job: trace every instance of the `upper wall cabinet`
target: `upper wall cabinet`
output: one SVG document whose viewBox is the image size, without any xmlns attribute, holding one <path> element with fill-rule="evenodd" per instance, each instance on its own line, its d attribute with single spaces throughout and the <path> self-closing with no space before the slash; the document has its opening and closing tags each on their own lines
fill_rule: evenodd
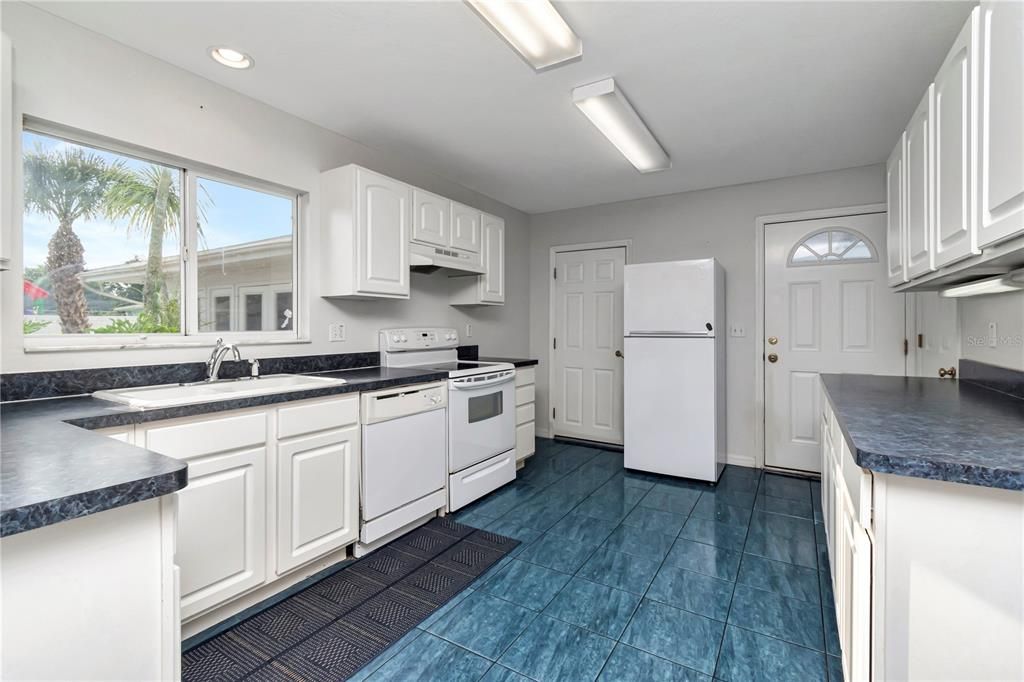
<svg viewBox="0 0 1024 682">
<path fill-rule="evenodd" d="M 934 85 L 933 123 L 934 137 L 934 194 L 933 239 L 934 267 L 938 268 L 978 253 L 971 198 L 973 183 L 974 129 L 977 75 L 977 21 L 978 11 L 974 11 L 958 36 L 949 54 L 941 66 Z"/>
<path fill-rule="evenodd" d="M 889 284 L 893 286 L 901 284 L 907 280 L 904 255 L 905 249 L 905 219 L 903 202 L 904 190 L 904 160 L 905 134 L 902 134 L 899 142 L 888 159 L 886 169 L 887 201 L 887 235 Z"/>
<path fill-rule="evenodd" d="M 362 298 L 409 298 L 409 242 L 413 220 L 412 190 L 408 185 L 358 166 L 350 165 L 322 173 L 321 181 L 321 278 L 322 296 Z"/>
<path fill-rule="evenodd" d="M 1024 3 L 992 1 L 980 3 L 980 58 L 978 112 L 979 170 L 977 219 L 978 247 L 989 246 L 1024 232 L 1024 86 Z"/>
<path fill-rule="evenodd" d="M 450 304 L 459 306 L 468 305 L 503 305 L 505 300 L 505 222 L 500 218 L 486 214 L 481 214 L 481 231 L 482 261 L 486 271 L 483 275 L 454 277 L 450 278 L 451 286 Z"/>
<path fill-rule="evenodd" d="M 970 278 L 976 267 L 986 263 L 1006 269 L 1024 263 L 1024 2 L 984 2 L 971 13 L 891 155 L 887 164 L 889 284 L 909 289 L 933 289 Z M 991 274 L 995 269 L 975 270 L 980 274 Z"/>
<path fill-rule="evenodd" d="M 934 87 L 930 85 L 914 114 L 906 131 L 905 166 L 906 258 L 908 277 L 913 278 L 932 270 L 931 221 L 932 116 Z"/>
<path fill-rule="evenodd" d="M 481 252 L 481 223 L 482 215 L 480 211 L 452 201 L 451 234 L 451 241 L 450 245 L 454 248 L 475 252 Z"/>
<path fill-rule="evenodd" d="M 443 247 L 451 245 L 452 207 L 452 202 L 445 198 L 413 187 L 413 200 L 414 212 L 412 240 L 438 246 Z"/>
</svg>

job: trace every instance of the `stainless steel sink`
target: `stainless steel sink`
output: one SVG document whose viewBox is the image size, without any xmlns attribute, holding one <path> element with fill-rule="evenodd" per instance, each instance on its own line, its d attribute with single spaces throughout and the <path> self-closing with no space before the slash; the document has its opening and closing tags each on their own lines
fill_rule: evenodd
<svg viewBox="0 0 1024 682">
<path fill-rule="evenodd" d="M 126 405 L 139 409 L 149 409 L 218 401 L 238 398 L 315 389 L 344 384 L 345 379 L 291 374 L 278 374 L 260 377 L 187 384 L 171 384 L 101 391 L 93 393 L 93 397 Z"/>
</svg>

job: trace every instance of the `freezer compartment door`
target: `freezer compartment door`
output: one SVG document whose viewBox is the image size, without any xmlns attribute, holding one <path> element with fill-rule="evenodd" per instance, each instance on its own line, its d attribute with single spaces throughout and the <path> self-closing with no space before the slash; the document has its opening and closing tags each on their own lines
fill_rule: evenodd
<svg viewBox="0 0 1024 682">
<path fill-rule="evenodd" d="M 626 335 L 661 333 L 706 333 L 708 322 L 716 327 L 716 265 L 713 259 L 636 264 L 627 265 L 624 269 L 624 329 Z"/>
<path fill-rule="evenodd" d="M 720 470 L 717 413 L 716 356 L 714 339 L 684 338 L 626 338 L 625 343 L 624 393 L 624 463 L 627 468 L 662 474 L 716 482 Z"/>
</svg>

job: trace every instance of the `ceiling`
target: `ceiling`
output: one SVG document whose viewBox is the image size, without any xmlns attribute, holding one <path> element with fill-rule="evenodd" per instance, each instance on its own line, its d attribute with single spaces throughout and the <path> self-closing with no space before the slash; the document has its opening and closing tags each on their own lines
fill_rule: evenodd
<svg viewBox="0 0 1024 682">
<path fill-rule="evenodd" d="M 556 6 L 585 43 L 583 60 L 537 75 L 462 2 L 103 2 L 35 2 L 39 7 L 261 101 L 376 148 L 429 164 L 444 176 L 523 211 L 533 213 L 884 162 L 974 3 L 943 2 L 561 2 Z M 641 176 L 571 104 L 571 88 L 613 75 L 673 159 L 672 170 Z M 216 64 L 206 53 L 210 45 L 226 45 L 251 53 L 257 64 L 251 71 L 234 71 Z"/>
</svg>

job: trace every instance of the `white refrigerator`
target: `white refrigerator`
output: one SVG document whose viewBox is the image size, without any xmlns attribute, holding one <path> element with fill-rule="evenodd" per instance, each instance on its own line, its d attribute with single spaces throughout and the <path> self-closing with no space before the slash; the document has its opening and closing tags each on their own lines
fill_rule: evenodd
<svg viewBox="0 0 1024 682">
<path fill-rule="evenodd" d="M 713 259 L 626 265 L 624 271 L 624 458 L 626 468 L 712 482 L 717 481 L 725 465 L 726 449 L 725 402 L 725 270 Z"/>
</svg>

